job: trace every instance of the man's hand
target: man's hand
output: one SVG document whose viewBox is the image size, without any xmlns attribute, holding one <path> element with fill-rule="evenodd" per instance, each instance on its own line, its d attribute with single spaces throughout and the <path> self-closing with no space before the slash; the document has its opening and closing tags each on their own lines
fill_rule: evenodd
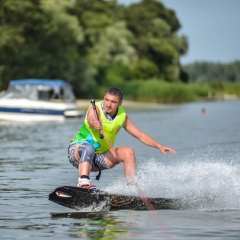
<svg viewBox="0 0 240 240">
<path fill-rule="evenodd" d="M 172 153 L 173 156 L 177 155 L 176 154 L 175 150 L 169 147 L 165 146 L 161 146 L 160 148 L 159 146 L 159 150 L 160 150 L 162 154 L 166 155 L 168 151 Z"/>
<path fill-rule="evenodd" d="M 94 120 L 92 124 L 92 128 L 93 128 L 100 131 L 102 128 L 102 122 L 98 121 L 99 120 Z"/>
<path fill-rule="evenodd" d="M 94 110 L 92 106 L 88 112 L 88 114 L 87 119 L 89 124 L 91 128 L 91 129 L 95 129 L 100 131 L 102 128 L 102 124 L 101 120 L 99 121 L 96 116 L 95 110 Z"/>
</svg>

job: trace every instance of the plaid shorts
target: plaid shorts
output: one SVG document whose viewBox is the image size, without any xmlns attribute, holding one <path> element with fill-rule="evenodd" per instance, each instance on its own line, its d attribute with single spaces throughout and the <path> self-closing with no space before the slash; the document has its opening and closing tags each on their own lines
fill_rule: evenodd
<svg viewBox="0 0 240 240">
<path fill-rule="evenodd" d="M 92 169 L 91 171 L 95 172 L 101 170 L 109 169 L 109 168 L 105 162 L 105 157 L 107 153 L 106 151 L 105 153 L 97 154 L 95 154 L 94 160 L 92 165 Z M 74 167 L 78 168 L 79 161 L 76 157 L 75 154 L 75 149 L 76 145 L 74 144 L 75 145 L 70 145 L 68 149 L 68 158 L 70 162 Z"/>
</svg>

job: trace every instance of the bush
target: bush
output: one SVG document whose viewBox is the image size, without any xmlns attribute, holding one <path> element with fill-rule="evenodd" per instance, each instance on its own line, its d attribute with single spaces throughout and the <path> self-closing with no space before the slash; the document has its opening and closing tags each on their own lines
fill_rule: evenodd
<svg viewBox="0 0 240 240">
<path fill-rule="evenodd" d="M 146 81 L 148 82 L 143 82 L 138 92 L 138 100 L 143 101 L 157 102 L 166 103 L 174 103 L 185 102 L 194 100 L 194 95 L 192 91 L 183 84 L 181 83 L 168 83 L 166 82 L 153 79 L 154 80 Z"/>
<path fill-rule="evenodd" d="M 200 83 L 202 84 L 198 83 L 193 83 L 186 85 L 189 89 L 195 96 L 195 97 L 199 98 L 197 97 L 208 97 L 209 94 L 213 92 L 213 91 L 209 86 L 208 84 Z"/>
<path fill-rule="evenodd" d="M 128 82 L 115 84 L 111 85 L 113 86 L 121 88 L 124 94 L 124 99 L 131 100 L 148 102 L 169 103 L 178 103 L 196 101 L 203 98 L 208 98 L 211 93 L 211 96 L 217 96 L 220 92 L 222 95 L 224 88 L 224 93 L 240 96 L 240 83 L 222 83 L 222 87 L 216 90 L 216 86 L 210 85 L 206 83 L 194 83 L 186 84 L 178 82 L 179 83 L 172 83 L 166 82 L 162 80 L 156 79 L 149 79 L 148 81 L 144 80 L 136 80 Z M 102 99 L 104 93 L 107 88 L 112 87 L 109 85 L 102 85 L 92 89 L 92 93 L 95 98 Z"/>
<path fill-rule="evenodd" d="M 236 96 L 240 97 L 240 84 L 239 82 L 237 83 L 225 82 L 223 83 L 224 93 L 232 95 L 236 95 Z"/>
</svg>

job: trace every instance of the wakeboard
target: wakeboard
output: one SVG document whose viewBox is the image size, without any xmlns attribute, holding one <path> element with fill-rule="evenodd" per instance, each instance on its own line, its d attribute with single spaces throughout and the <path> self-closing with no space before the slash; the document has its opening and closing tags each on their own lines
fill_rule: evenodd
<svg viewBox="0 0 240 240">
<path fill-rule="evenodd" d="M 103 207 L 104 205 L 104 209 L 111 210 L 131 209 L 134 210 L 149 210 L 149 209 L 142 197 L 116 194 L 111 194 L 101 190 L 92 189 L 88 189 L 70 186 L 63 186 L 56 188 L 53 192 L 49 194 L 49 200 L 65 207 L 78 210 L 81 209 L 94 207 L 94 209 Z M 161 198 L 147 198 L 148 203 L 155 209 L 179 209 L 179 203 L 177 199 Z"/>
</svg>

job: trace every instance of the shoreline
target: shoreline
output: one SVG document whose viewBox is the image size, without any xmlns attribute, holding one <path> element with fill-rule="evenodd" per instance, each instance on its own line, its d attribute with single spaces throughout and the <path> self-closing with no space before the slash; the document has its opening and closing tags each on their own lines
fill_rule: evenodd
<svg viewBox="0 0 240 240">
<path fill-rule="evenodd" d="M 142 109 L 140 108 L 149 109 L 164 108 L 164 105 L 166 108 L 166 104 L 158 103 L 152 103 L 142 102 L 127 100 L 123 100 L 122 106 L 127 109 Z M 86 99 L 77 99 L 76 101 L 77 107 L 81 110 L 87 110 L 91 103 L 90 104 L 90 100 Z M 96 101 L 101 101 L 97 99 Z"/>
<path fill-rule="evenodd" d="M 127 109 L 154 109 L 165 108 L 170 104 L 162 103 L 144 102 L 135 101 L 131 100 L 123 100 L 122 106 Z M 224 94 L 224 95 L 220 97 L 204 98 L 198 102 L 202 102 L 221 101 L 235 100 L 239 99 L 237 96 L 226 94 Z M 90 99 L 77 99 L 76 102 L 77 106 L 79 110 L 87 110 L 91 103 L 90 104 Z M 96 99 L 96 101 L 99 101 L 103 99 L 101 99 Z M 173 103 L 176 104 L 178 103 Z"/>
</svg>

